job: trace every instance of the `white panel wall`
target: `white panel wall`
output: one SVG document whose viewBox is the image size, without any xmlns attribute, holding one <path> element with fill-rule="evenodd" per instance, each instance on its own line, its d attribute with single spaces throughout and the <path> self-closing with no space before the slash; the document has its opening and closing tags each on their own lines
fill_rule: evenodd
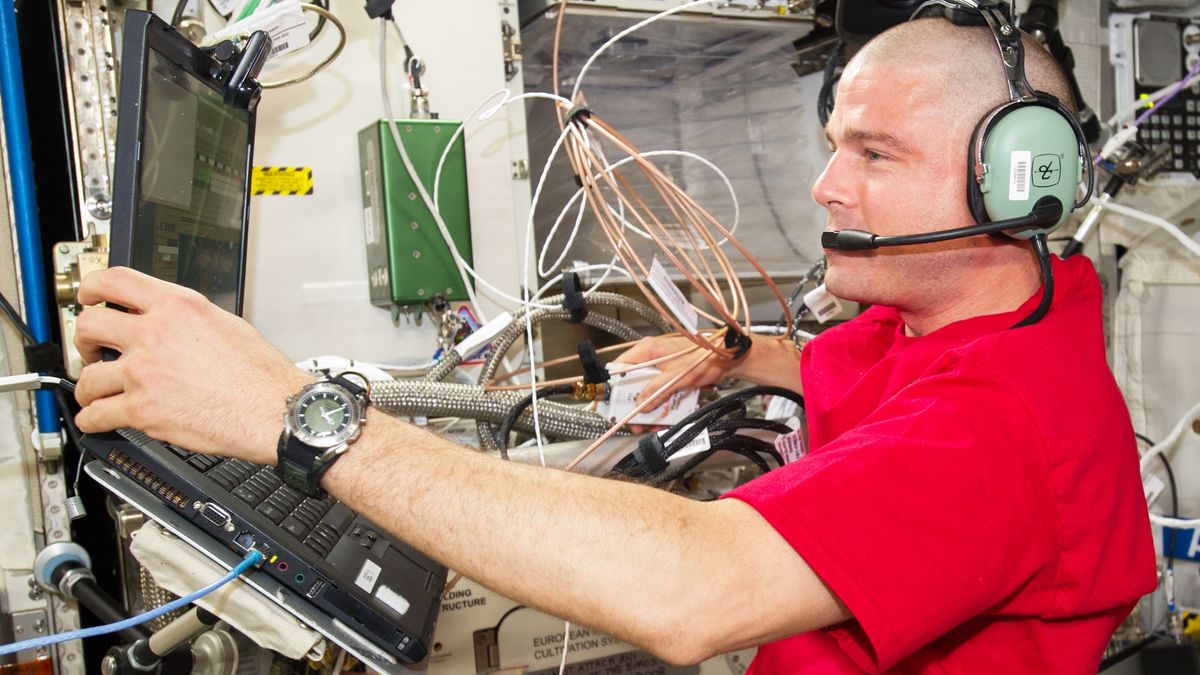
<svg viewBox="0 0 1200 675">
<path fill-rule="evenodd" d="M 333 353 L 374 361 L 426 358 L 434 352 L 434 329 L 428 320 L 419 328 L 403 320 L 394 326 L 388 310 L 371 306 L 367 294 L 356 132 L 383 116 L 378 76 L 379 23 L 368 19 L 360 2 L 340 2 L 333 5 L 349 34 L 344 52 L 329 68 L 305 83 L 265 92 L 259 111 L 255 165 L 304 166 L 313 168 L 315 190 L 312 196 L 265 196 L 252 199 L 246 318 L 292 358 Z M 503 15 L 516 27 L 516 4 L 506 16 L 497 0 L 463 0 L 451 3 L 432 0 L 406 0 L 395 4 L 396 18 L 417 54 L 428 63 L 423 83 L 431 92 L 432 108 L 444 118 L 461 119 L 488 95 L 504 87 L 500 24 Z M 516 214 L 522 206 L 513 189 L 528 191 L 527 182 L 512 181 L 512 162 L 520 157 L 510 155 L 508 114 L 524 115 L 511 109 L 481 123 L 468 124 L 467 147 L 474 251 L 479 272 L 511 294 L 518 288 Z M 267 67 L 263 81 L 301 72 L 333 46 L 335 30 L 328 25 L 316 44 Z M 388 68 L 395 114 L 405 116 L 409 103 L 401 95 L 403 56 L 394 32 L 389 31 L 390 60 Z M 523 134 L 523 115 L 513 125 Z M 498 310 L 485 304 L 488 314 Z"/>
</svg>

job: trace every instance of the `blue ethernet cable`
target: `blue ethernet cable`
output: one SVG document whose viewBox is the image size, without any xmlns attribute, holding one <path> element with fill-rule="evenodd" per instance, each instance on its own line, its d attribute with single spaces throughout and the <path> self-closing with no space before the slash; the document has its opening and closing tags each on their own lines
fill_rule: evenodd
<svg viewBox="0 0 1200 675">
<path fill-rule="evenodd" d="M 36 638 L 0 646 L 0 656 L 43 647 L 71 640 L 88 638 L 120 631 L 152 620 L 183 607 L 229 583 L 250 568 L 261 562 L 264 557 L 262 553 L 252 549 L 242 561 L 221 579 L 195 592 L 128 619 L 101 626 L 86 628 L 53 635 Z"/>
</svg>

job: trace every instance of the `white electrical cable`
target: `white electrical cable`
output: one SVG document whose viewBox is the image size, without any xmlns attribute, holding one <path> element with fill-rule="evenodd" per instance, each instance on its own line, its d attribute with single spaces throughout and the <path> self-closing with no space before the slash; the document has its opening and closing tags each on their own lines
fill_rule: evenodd
<svg viewBox="0 0 1200 675">
<path fill-rule="evenodd" d="M 581 84 L 586 73 L 596 59 L 616 42 L 648 25 L 673 14 L 705 4 L 714 5 L 713 0 L 695 0 L 674 7 L 654 15 L 616 34 L 595 51 L 584 64 L 577 77 L 572 92 L 571 101 L 577 100 Z"/>
<path fill-rule="evenodd" d="M 1176 446 L 1184 435 L 1191 432 L 1193 422 L 1200 419 L 1200 402 L 1197 402 L 1177 423 L 1167 436 L 1144 453 L 1140 459 L 1140 472 L 1145 475 L 1155 457 Z M 1150 520 L 1154 523 L 1161 526 L 1179 529 L 1191 529 L 1200 527 L 1200 518 L 1190 519 L 1173 518 L 1151 513 Z"/>
<path fill-rule="evenodd" d="M 558 675 L 564 675 L 565 671 L 567 657 L 569 649 L 570 639 L 570 629 L 571 625 L 570 621 L 565 621 L 562 657 L 559 668 Z"/>
<path fill-rule="evenodd" d="M 615 264 L 616 256 L 607 264 L 591 264 L 578 266 L 570 268 L 568 270 L 576 273 L 587 272 L 605 269 L 605 274 L 585 292 L 585 296 L 601 286 L 606 279 L 612 272 L 616 272 L 632 280 L 633 276 L 624 268 Z M 555 288 L 560 283 L 560 279 L 552 279 L 536 291 L 533 297 L 536 300 Z"/>
<path fill-rule="evenodd" d="M 1174 238 L 1195 255 L 1200 256 L 1200 243 L 1191 238 L 1176 225 L 1160 217 L 1123 205 L 1111 201 L 1103 202 L 1097 199 L 1092 202 L 1104 209 L 1158 227 Z"/>
</svg>

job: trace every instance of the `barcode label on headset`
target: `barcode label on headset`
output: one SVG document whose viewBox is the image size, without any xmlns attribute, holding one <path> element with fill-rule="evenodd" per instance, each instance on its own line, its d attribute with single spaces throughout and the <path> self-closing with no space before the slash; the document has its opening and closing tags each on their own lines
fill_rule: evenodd
<svg viewBox="0 0 1200 675">
<path fill-rule="evenodd" d="M 1009 191 L 1009 201 L 1027 201 L 1030 197 L 1030 167 L 1032 159 L 1030 150 L 1011 151 Z"/>
<path fill-rule="evenodd" d="M 841 313 L 842 307 L 837 298 L 827 291 L 825 285 L 823 284 L 803 295 L 803 302 L 809 309 L 818 322 L 823 323 Z"/>
</svg>

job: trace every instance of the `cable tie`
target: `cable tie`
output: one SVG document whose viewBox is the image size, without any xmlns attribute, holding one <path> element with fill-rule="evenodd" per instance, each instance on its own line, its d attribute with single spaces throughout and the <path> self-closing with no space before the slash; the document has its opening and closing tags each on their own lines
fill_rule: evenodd
<svg viewBox="0 0 1200 675">
<path fill-rule="evenodd" d="M 583 383 L 587 384 L 598 385 L 606 384 L 612 376 L 600 362 L 597 352 L 591 340 L 585 339 L 577 342 L 577 351 L 583 370 Z"/>
<path fill-rule="evenodd" d="M 586 300 L 582 291 L 582 285 L 577 273 L 570 271 L 564 271 L 561 278 L 561 289 L 563 296 L 562 306 L 569 314 L 567 321 L 574 324 L 582 323 L 588 315 L 588 309 L 586 305 Z"/>
<path fill-rule="evenodd" d="M 724 338 L 724 348 L 734 350 L 732 357 L 735 360 L 742 358 L 749 350 L 753 344 L 750 335 L 740 332 L 740 330 L 727 323 Z"/>
<path fill-rule="evenodd" d="M 668 466 L 668 462 L 664 458 L 665 448 L 661 439 L 658 434 L 651 433 L 641 438 L 633 454 L 634 460 L 653 474 L 662 473 Z"/>
</svg>

